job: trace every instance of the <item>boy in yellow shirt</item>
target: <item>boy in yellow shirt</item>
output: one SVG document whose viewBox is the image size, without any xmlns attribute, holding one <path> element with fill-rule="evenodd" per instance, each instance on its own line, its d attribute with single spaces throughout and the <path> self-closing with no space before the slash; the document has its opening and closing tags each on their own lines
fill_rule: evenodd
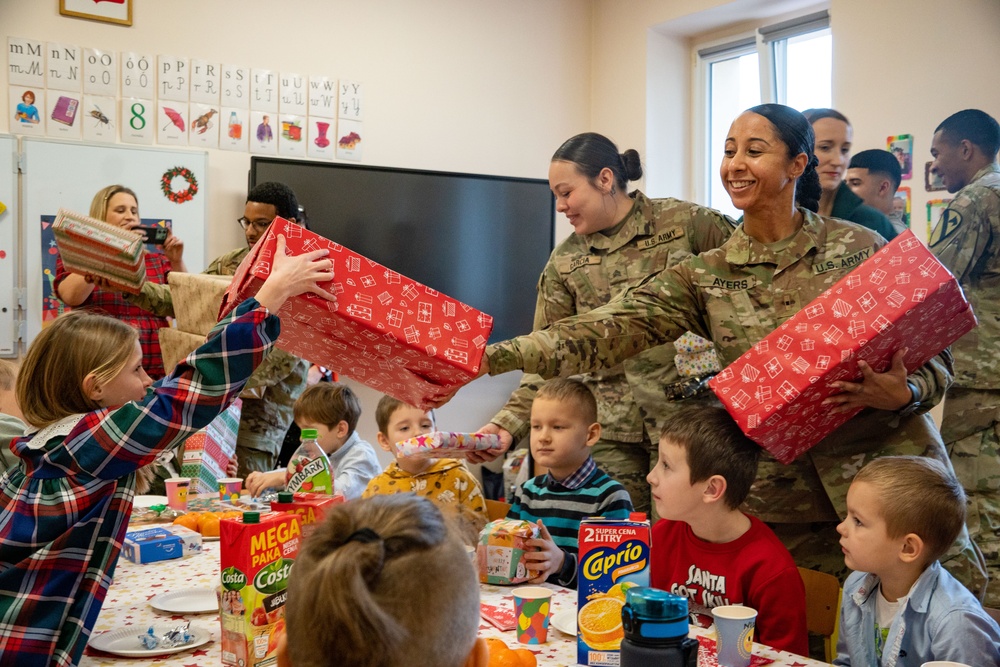
<svg viewBox="0 0 1000 667">
<path fill-rule="evenodd" d="M 411 492 L 427 498 L 436 504 L 446 516 L 457 516 L 463 519 L 463 529 L 468 530 L 467 541 L 473 541 L 487 521 L 485 499 L 477 479 L 471 474 L 462 461 L 455 459 L 442 459 L 398 457 L 384 471 L 370 481 L 361 497 Z M 376 420 L 378 428 L 377 440 L 380 447 L 396 456 L 393 444 L 434 430 L 433 414 L 388 396 L 383 396 L 376 409 Z"/>
</svg>

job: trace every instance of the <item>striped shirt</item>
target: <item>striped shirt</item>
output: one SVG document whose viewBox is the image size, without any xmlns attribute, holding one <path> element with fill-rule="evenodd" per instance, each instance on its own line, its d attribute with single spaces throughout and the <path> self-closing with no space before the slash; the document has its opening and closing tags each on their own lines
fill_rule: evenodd
<svg viewBox="0 0 1000 667">
<path fill-rule="evenodd" d="M 516 490 L 507 518 L 524 520 L 533 523 L 540 519 L 551 535 L 556 545 L 565 552 L 566 557 L 562 571 L 551 576 L 550 581 L 565 586 L 572 585 L 575 579 L 579 526 L 583 519 L 594 516 L 612 519 L 628 519 L 633 507 L 628 493 L 622 485 L 612 479 L 595 465 L 589 456 L 579 470 L 560 483 L 547 473 L 528 480 Z M 587 469 L 591 471 L 581 482 L 578 473 Z"/>
<path fill-rule="evenodd" d="M 171 375 L 153 385 L 142 401 L 74 416 L 14 441 L 11 448 L 21 461 L 0 478 L 0 652 L 4 663 L 27 667 L 38 665 L 74 665 L 79 661 L 106 595 L 119 556 L 133 502 L 136 471 L 205 426 L 232 403 L 279 335 L 280 322 L 250 298 L 214 328 L 206 342 L 176 367 Z"/>
</svg>

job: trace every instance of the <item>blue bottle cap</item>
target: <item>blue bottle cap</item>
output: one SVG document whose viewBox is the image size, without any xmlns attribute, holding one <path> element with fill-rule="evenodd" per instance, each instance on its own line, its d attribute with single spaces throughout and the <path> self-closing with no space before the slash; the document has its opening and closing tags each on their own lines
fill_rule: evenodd
<svg viewBox="0 0 1000 667">
<path fill-rule="evenodd" d="M 688 606 L 687 599 L 658 589 L 647 587 L 635 587 L 626 590 L 626 603 L 623 609 L 623 626 L 627 636 L 645 639 L 667 639 L 688 636 Z"/>
</svg>

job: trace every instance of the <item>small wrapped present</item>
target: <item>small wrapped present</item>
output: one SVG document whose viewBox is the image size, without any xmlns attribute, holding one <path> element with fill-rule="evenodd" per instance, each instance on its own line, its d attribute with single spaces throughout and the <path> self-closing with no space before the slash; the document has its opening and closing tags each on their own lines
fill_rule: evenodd
<svg viewBox="0 0 1000 667">
<path fill-rule="evenodd" d="M 521 583 L 535 577 L 538 572 L 527 569 L 523 556 L 526 551 L 533 550 L 526 546 L 526 541 L 538 537 L 539 531 L 538 526 L 526 521 L 511 519 L 501 519 L 487 524 L 480 533 L 479 542 L 477 549 L 477 564 L 481 583 L 505 585 Z"/>
<path fill-rule="evenodd" d="M 721 368 L 721 364 L 713 343 L 691 332 L 687 332 L 673 342 L 677 352 L 674 362 L 680 377 L 687 378 L 703 377 L 719 372 Z"/>
<path fill-rule="evenodd" d="M 221 276 L 184 273 L 174 271 L 168 274 L 167 279 L 171 294 L 177 327 L 180 331 L 200 335 L 202 340 L 216 324 L 223 297 L 232 280 L 232 276 Z"/>
<path fill-rule="evenodd" d="M 91 274 L 105 279 L 115 288 L 121 291 L 135 294 L 139 292 L 146 279 L 145 254 L 143 238 L 140 234 L 108 223 L 60 208 L 52 228 L 56 243 L 64 266 L 68 271 L 84 275 Z"/>
<path fill-rule="evenodd" d="M 185 358 L 205 341 L 206 336 L 202 334 L 189 333 L 172 328 L 168 327 L 159 329 L 158 333 L 164 368 L 167 373 L 171 372 L 181 360 Z"/>
<path fill-rule="evenodd" d="M 478 451 L 499 451 L 503 449 L 497 434 L 476 433 L 433 432 L 413 437 L 395 444 L 396 457 L 431 458 L 450 458 L 465 457 L 469 452 Z"/>
<path fill-rule="evenodd" d="M 191 493 L 218 493 L 218 479 L 228 477 L 226 470 L 229 461 L 235 452 L 241 414 L 242 402 L 238 399 L 218 416 L 204 429 L 190 436 L 184 444 L 181 475 L 191 478 Z"/>
</svg>

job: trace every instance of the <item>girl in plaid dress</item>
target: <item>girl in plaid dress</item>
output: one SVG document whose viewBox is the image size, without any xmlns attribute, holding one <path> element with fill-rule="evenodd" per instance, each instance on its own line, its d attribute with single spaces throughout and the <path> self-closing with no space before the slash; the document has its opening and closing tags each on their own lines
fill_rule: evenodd
<svg viewBox="0 0 1000 667">
<path fill-rule="evenodd" d="M 0 478 L 0 651 L 5 665 L 72 665 L 78 663 L 109 587 L 127 527 L 136 485 L 136 471 L 208 424 L 238 396 L 251 372 L 266 358 L 281 329 L 275 313 L 289 297 L 309 291 L 333 300 L 334 296 L 316 285 L 333 277 L 326 250 L 286 257 L 281 236 L 271 273 L 255 298 L 248 299 L 215 327 L 204 344 L 180 363 L 170 376 L 154 384 L 144 370 L 136 329 L 115 319 L 84 312 L 67 313 L 42 332 L 29 349 L 17 379 L 17 398 L 27 422 L 36 431 L 12 442 L 11 449 L 20 462 Z"/>
</svg>

